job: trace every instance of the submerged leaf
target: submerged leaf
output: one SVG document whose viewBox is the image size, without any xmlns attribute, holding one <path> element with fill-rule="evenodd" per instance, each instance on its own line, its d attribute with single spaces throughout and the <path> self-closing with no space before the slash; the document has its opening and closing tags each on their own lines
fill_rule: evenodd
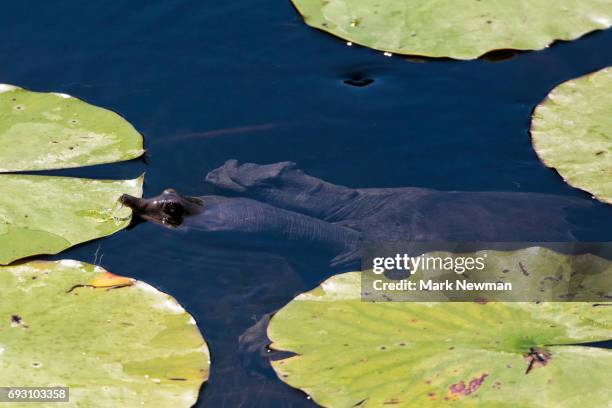
<svg viewBox="0 0 612 408">
<path fill-rule="evenodd" d="M 128 226 L 131 219 L 131 210 L 120 205 L 117 200 L 123 193 L 141 197 L 143 177 L 133 180 L 117 181 L 19 175 L 0 175 L 0 264 L 7 264 L 18 259 L 39 254 L 54 254 L 80 243 L 112 234 Z"/>
<path fill-rule="evenodd" d="M 92 288 L 86 284 L 108 273 L 99 267 L 74 261 L 54 262 L 32 262 L 0 268 L 0 375 L 2 386 L 23 387 L 37 387 L 60 386 L 69 387 L 70 406 L 91 407 L 191 407 L 196 401 L 200 387 L 209 377 L 209 351 L 192 317 L 171 297 L 142 282 L 136 281 L 131 285 L 114 289 Z M 37 407 L 56 407 L 57 403 L 37 403 Z M 29 405 L 25 404 L 11 404 L 17 407 Z"/>
<path fill-rule="evenodd" d="M 555 40 L 572 40 L 594 30 L 609 28 L 612 23 L 612 3 L 608 0 L 518 0 L 497 2 L 468 0 L 292 0 L 307 24 L 352 42 L 392 53 L 461 59 L 474 59 L 490 51 L 503 49 L 534 50 L 543 49 Z"/>
<path fill-rule="evenodd" d="M 544 164 L 557 170 L 567 183 L 590 193 L 597 199 L 612 204 L 612 68 L 609 67 L 595 73 L 566 82 L 555 88 L 534 112 L 531 130 L 534 148 Z"/>
<path fill-rule="evenodd" d="M 612 350 L 576 345 L 582 343 L 612 339 L 612 304 L 598 305 L 583 302 L 509 303 L 362 302 L 360 273 L 354 272 L 332 277 L 313 290 L 298 296 L 272 318 L 268 331 L 274 349 L 292 352 L 296 356 L 272 362 L 273 367 L 283 381 L 308 393 L 319 404 L 326 407 L 458 407 L 510 408 L 518 406 L 526 408 L 554 407 L 561 408 L 597 408 L 607 406 L 612 396 L 609 386 Z"/>
<path fill-rule="evenodd" d="M 124 119 L 114 112 L 88 104 L 76 98 L 63 94 L 34 92 L 0 83 L 0 172 L 70 168 L 128 160 L 141 156 L 144 152 L 142 136 Z"/>
</svg>

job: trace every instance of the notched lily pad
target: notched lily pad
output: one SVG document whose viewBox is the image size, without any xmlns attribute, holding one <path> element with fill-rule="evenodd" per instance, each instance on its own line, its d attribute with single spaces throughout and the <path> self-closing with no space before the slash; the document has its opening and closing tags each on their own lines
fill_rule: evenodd
<svg viewBox="0 0 612 408">
<path fill-rule="evenodd" d="M 0 268 L 0 376 L 3 380 L 3 386 L 59 386 L 70 387 L 70 406 L 89 407 L 189 407 L 196 402 L 200 386 L 207 380 L 210 366 L 208 348 L 194 320 L 173 298 L 142 282 L 110 274 L 101 268 L 74 261 L 41 262 L 36 261 Z M 58 403 L 40 403 L 36 406 L 53 407 Z"/>
<path fill-rule="evenodd" d="M 0 175 L 0 264 L 6 264 L 22 258 L 39 254 L 56 254 L 74 245 L 94 239 L 113 234 L 129 225 L 131 218 L 131 210 L 120 205 L 117 199 L 124 193 L 137 196 L 142 196 L 143 176 L 133 180 L 117 181 L 18 175 Z"/>
<path fill-rule="evenodd" d="M 612 361 L 612 350 L 575 345 L 612 339 L 612 304 L 596 306 L 591 303 L 455 303 L 361 302 L 360 272 L 353 272 L 332 277 L 313 290 L 298 296 L 272 318 L 268 331 L 274 349 L 295 353 L 293 357 L 272 362 L 273 368 L 283 381 L 306 392 L 319 404 L 326 407 L 480 407 L 495 408 L 519 406 L 529 408 L 548 406 L 560 408 L 598 408 L 610 403 L 609 372 Z"/>
<path fill-rule="evenodd" d="M 503 49 L 532 50 L 543 49 L 555 40 L 572 40 L 594 30 L 609 28 L 612 24 L 612 4 L 607 0 L 541 0 L 537 1 L 519 0 L 499 2 L 466 0 L 291 0 L 308 24 L 349 41 L 376 49 L 393 53 L 434 57 L 449 57 L 457 59 L 474 59 L 490 51 Z"/>
<path fill-rule="evenodd" d="M 591 193 L 596 199 L 608 203 L 612 202 L 612 66 L 597 72 L 563 83 L 550 92 L 548 96 L 534 111 L 531 129 L 533 145 L 538 155 L 546 166 L 556 169 L 568 184 Z"/>
<path fill-rule="evenodd" d="M 135 159 L 143 154 L 143 138 L 130 123 L 114 112 L 94 106 L 66 94 L 33 92 L 10 85 L 0 84 L 0 172 L 28 171 L 70 168 Z"/>
</svg>

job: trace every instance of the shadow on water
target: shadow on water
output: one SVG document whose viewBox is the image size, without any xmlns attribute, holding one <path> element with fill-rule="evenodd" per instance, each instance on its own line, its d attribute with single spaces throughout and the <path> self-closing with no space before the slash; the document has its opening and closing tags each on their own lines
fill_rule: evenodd
<svg viewBox="0 0 612 408">
<path fill-rule="evenodd" d="M 485 61 L 416 60 L 397 56 L 390 58 L 362 47 L 346 47 L 344 42 L 306 27 L 288 1 L 240 0 L 229 2 L 187 1 L 69 2 L 39 2 L 34 9 L 24 2 L 4 4 L 0 22 L 0 57 L 0 83 L 10 83 L 31 89 L 64 92 L 122 113 L 146 138 L 148 165 L 141 161 L 56 172 L 65 175 L 100 178 L 134 178 L 146 171 L 145 195 L 151 196 L 170 186 L 187 195 L 211 194 L 215 190 L 202 184 L 206 173 L 232 157 L 244 162 L 269 163 L 288 160 L 298 162 L 306 172 L 334 183 L 358 187 L 391 187 L 418 186 L 443 190 L 536 192 L 588 198 L 586 194 L 567 186 L 556 173 L 541 165 L 531 147 L 528 129 L 531 111 L 552 87 L 566 80 L 612 65 L 612 54 L 605 52 L 612 46 L 612 30 L 596 33 L 574 42 L 557 44 L 544 51 L 522 53 L 495 63 Z M 283 384 L 254 356 L 241 360 L 239 337 L 262 317 L 279 309 L 297 294 L 314 287 L 331 272 L 305 252 L 292 255 L 292 263 L 280 255 L 206 246 L 195 233 L 180 234 L 147 223 L 127 231 L 74 248 L 57 257 L 98 263 L 113 271 L 145 281 L 174 296 L 195 316 L 210 345 L 213 363 L 210 380 L 197 406 L 205 407 L 315 407 L 304 394 Z M 588 215 L 596 219 L 610 209 L 601 205 Z M 602 236 L 612 230 L 609 225 L 601 225 Z"/>
</svg>

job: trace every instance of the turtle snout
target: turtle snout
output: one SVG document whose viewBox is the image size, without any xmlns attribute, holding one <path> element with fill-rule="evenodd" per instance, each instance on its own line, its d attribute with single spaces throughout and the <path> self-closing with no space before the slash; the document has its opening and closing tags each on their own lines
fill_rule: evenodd
<svg viewBox="0 0 612 408">
<path fill-rule="evenodd" d="M 142 209 L 143 205 L 142 204 L 142 199 L 126 194 L 124 194 L 120 196 L 118 200 L 121 204 L 126 206 L 130 208 L 134 211 L 137 212 Z"/>
</svg>

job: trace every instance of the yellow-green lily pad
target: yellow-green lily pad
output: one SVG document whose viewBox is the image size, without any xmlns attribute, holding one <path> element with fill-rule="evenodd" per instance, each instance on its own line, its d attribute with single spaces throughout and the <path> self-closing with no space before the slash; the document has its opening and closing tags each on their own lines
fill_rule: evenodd
<svg viewBox="0 0 612 408">
<path fill-rule="evenodd" d="M 461 59 L 474 59 L 490 51 L 502 49 L 531 50 L 543 49 L 556 40 L 573 40 L 591 31 L 610 27 L 612 23 L 612 3 L 608 0 L 506 0 L 500 1 L 456 0 L 291 0 L 307 24 L 335 35 L 350 42 L 392 53 Z"/>
<path fill-rule="evenodd" d="M 361 300 L 361 272 L 352 272 L 332 277 L 310 292 L 299 295 L 272 318 L 268 331 L 272 349 L 293 352 L 295 356 L 271 362 L 281 380 L 306 392 L 321 406 L 338 408 L 395 406 L 400 407 L 436 407 L 538 408 L 545 407 L 568 408 L 598 408 L 608 406 L 612 396 L 609 385 L 612 350 L 576 344 L 612 339 L 612 304 L 546 302 L 542 303 L 422 302 L 365 302 Z"/>
<path fill-rule="evenodd" d="M 8 264 L 18 259 L 40 254 L 55 254 L 77 244 L 112 234 L 128 226 L 131 219 L 131 210 L 118 204 L 118 198 L 124 193 L 142 197 L 143 176 L 133 180 L 117 181 L 22 175 L 0 175 L 0 255 L 0 264 Z"/>
<path fill-rule="evenodd" d="M 12 85 L 0 84 L 0 172 L 35 171 L 85 166 L 133 159 L 143 154 L 143 138 L 126 120 L 115 113 L 89 104 L 65 94 L 32 92 Z M 40 254 L 55 254 L 74 245 L 111 234 L 129 225 L 132 210 L 118 206 L 117 200 L 123 193 L 141 197 L 143 178 L 118 181 L 0 174 L 0 266 L 22 258 Z"/>
<path fill-rule="evenodd" d="M 143 138 L 130 123 L 114 112 L 94 106 L 66 94 L 33 92 L 7 84 L 0 84 L 0 172 L 29 171 L 79 167 L 135 159 L 143 154 Z"/>
<path fill-rule="evenodd" d="M 42 262 L 36 261 L 0 268 L 0 377 L 4 387 L 69 387 L 69 403 L 35 403 L 37 407 L 53 408 L 59 406 L 82 407 L 190 407 L 196 402 L 200 387 L 208 378 L 210 361 L 208 348 L 194 320 L 172 297 L 161 292 L 146 283 L 114 275 L 96 266 L 75 261 Z M 15 407 L 29 407 L 33 403 L 10 403 Z"/>
<path fill-rule="evenodd" d="M 533 145 L 539 157 L 546 166 L 553 168 L 561 175 L 568 184 L 588 192 L 601 201 L 612 204 L 612 66 L 596 72 L 564 83 L 555 88 L 534 111 L 531 129 Z"/>
</svg>

